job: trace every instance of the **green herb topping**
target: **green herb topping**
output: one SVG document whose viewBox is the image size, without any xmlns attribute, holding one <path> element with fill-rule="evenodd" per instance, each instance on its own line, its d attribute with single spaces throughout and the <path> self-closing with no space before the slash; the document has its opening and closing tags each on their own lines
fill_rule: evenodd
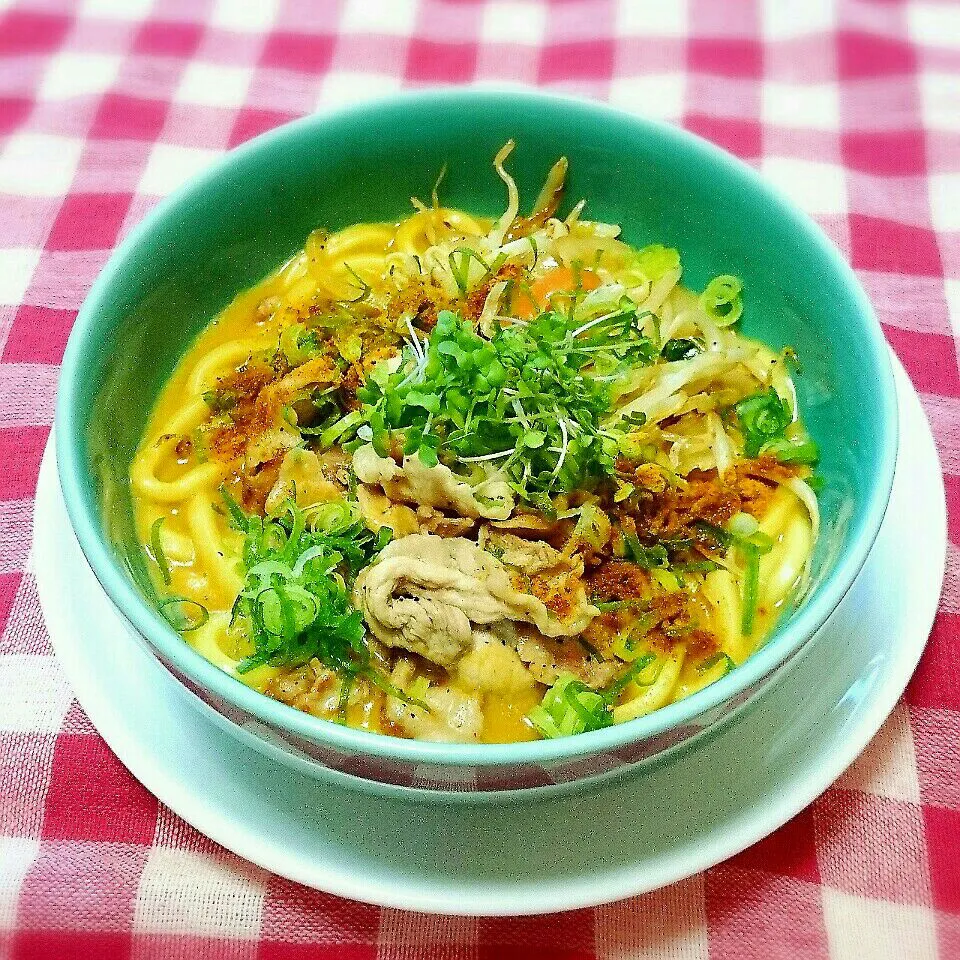
<svg viewBox="0 0 960 960">
<path fill-rule="evenodd" d="M 477 334 L 468 323 L 450 311 L 442 311 L 427 343 L 417 340 L 406 347 L 400 368 L 391 374 L 377 368 L 359 393 L 369 433 L 359 429 L 360 438 L 369 437 L 378 453 L 384 457 L 399 444 L 406 455 L 417 454 L 426 465 L 488 462 L 501 467 L 517 493 L 533 504 L 543 503 L 544 496 L 593 485 L 597 478 L 612 474 L 619 436 L 602 428 L 601 420 L 611 409 L 610 382 L 628 368 L 653 362 L 657 353 L 654 343 L 640 332 L 637 310 L 629 308 L 580 324 L 570 316 L 548 310 L 528 323 L 497 329 L 489 340 Z"/>
</svg>

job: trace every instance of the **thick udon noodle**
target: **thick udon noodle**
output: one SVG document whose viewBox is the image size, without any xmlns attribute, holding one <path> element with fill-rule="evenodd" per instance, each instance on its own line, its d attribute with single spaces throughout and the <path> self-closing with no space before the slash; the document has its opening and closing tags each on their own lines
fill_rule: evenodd
<svg viewBox="0 0 960 960">
<path fill-rule="evenodd" d="M 319 302 L 351 302 L 368 286 L 368 302 L 397 295 L 407 278 L 427 276 L 452 302 L 465 301 L 451 252 L 467 246 L 479 256 L 460 260 L 468 291 L 484 280 L 482 305 L 473 303 L 480 329 L 511 322 L 504 297 L 509 282 L 487 275 L 485 267 L 499 258 L 502 270 L 516 265 L 530 279 L 568 264 L 590 270 L 599 287 L 629 298 L 658 325 L 658 344 L 689 337 L 703 347 L 694 358 L 640 368 L 617 402 L 613 422 L 624 412 L 644 415 L 647 442 L 653 437 L 665 476 L 671 469 L 681 485 L 688 474 L 730 476 L 741 456 L 734 431 L 721 413 L 736 399 L 771 385 L 797 417 L 795 397 L 785 357 L 714 323 L 691 292 L 679 285 L 679 268 L 652 280 L 631 269 L 635 253 L 618 239 L 616 226 L 582 220 L 580 204 L 564 219 L 542 213 L 519 229 L 517 190 L 502 168 L 503 154 L 496 165 L 508 188 L 508 209 L 497 222 L 433 203 L 398 223 L 360 224 L 330 235 L 312 234 L 303 250 L 266 279 L 240 295 L 200 334 L 172 375 L 157 403 L 129 473 L 139 535 L 151 556 L 162 550 L 169 582 L 155 576 L 161 595 L 186 598 L 209 612 L 208 620 L 183 635 L 208 660 L 251 686 L 317 714 L 375 731 L 411 736 L 498 742 L 533 738 L 538 732 L 525 717 L 543 698 L 547 685 L 532 677 L 529 683 L 477 682 L 461 668 L 444 670 L 402 649 L 385 649 L 384 669 L 398 688 L 410 690 L 421 673 L 431 680 L 417 689 L 439 718 L 451 707 L 437 691 L 474 698 L 480 705 L 481 724 L 464 732 L 454 719 L 403 726 L 396 719 L 405 712 L 423 721 L 424 711 L 398 701 L 373 684 L 357 682 L 342 701 L 343 686 L 322 665 L 260 666 L 240 674 L 236 667 L 250 652 L 249 642 L 231 626 L 231 610 L 245 582 L 239 560 L 243 537 L 229 524 L 220 487 L 238 470 L 236 458 L 200 457 L 184 438 L 195 437 L 211 417 L 209 394 L 255 357 L 277 350 L 278 336 Z M 756 532 L 767 537 L 768 551 L 759 557 L 754 616 L 746 632 L 744 610 L 748 556 L 731 548 L 714 557 L 711 569 L 684 575 L 682 590 L 701 634 L 714 637 L 715 647 L 705 650 L 682 636 L 656 650 L 657 660 L 643 683 L 629 684 L 611 706 L 614 721 L 630 720 L 691 694 L 746 659 L 762 641 L 783 608 L 802 588 L 817 530 L 817 501 L 806 481 L 809 469 L 795 469 L 767 480 Z M 394 537 L 418 528 L 414 505 L 385 505 L 378 489 L 380 516 L 404 516 Z M 565 163 L 556 165 L 534 209 L 547 212 L 562 183 Z M 407 348 L 425 339 L 429 331 L 408 329 Z M 650 588 L 663 589 L 653 570 Z M 392 353 L 398 354 L 405 341 L 398 336 Z M 479 464 L 491 474 L 497 462 Z"/>
</svg>

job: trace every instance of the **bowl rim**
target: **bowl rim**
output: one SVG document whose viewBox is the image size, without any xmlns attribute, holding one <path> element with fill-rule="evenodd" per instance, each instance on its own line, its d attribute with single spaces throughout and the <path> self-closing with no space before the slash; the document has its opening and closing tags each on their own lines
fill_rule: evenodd
<svg viewBox="0 0 960 960">
<path fill-rule="evenodd" d="M 54 422 L 54 438 L 59 477 L 70 521 L 87 562 L 111 601 L 140 635 L 183 677 L 259 721 L 340 752 L 397 762 L 443 766 L 491 767 L 546 763 L 609 752 L 669 732 L 751 689 L 795 654 L 817 632 L 852 585 L 876 539 L 890 497 L 898 446 L 897 398 L 888 347 L 869 300 L 851 267 L 812 219 L 772 187 L 748 164 L 688 130 L 591 100 L 527 87 L 425 87 L 327 112 L 307 115 L 272 129 L 231 150 L 155 206 L 114 251 L 89 290 L 69 337 L 61 368 Z M 96 352 L 100 307 L 137 247 L 157 226 L 231 170 L 238 160 L 337 117 L 375 115 L 379 110 L 432 105 L 502 103 L 504 98 L 649 128 L 678 149 L 695 154 L 739 180 L 790 219 L 845 284 L 857 306 L 866 333 L 860 362 L 870 362 L 877 376 L 880 411 L 879 463 L 864 511 L 863 531 L 794 616 L 735 670 L 696 693 L 639 718 L 596 731 L 563 738 L 502 744 L 455 744 L 403 739 L 357 729 L 313 716 L 265 696 L 208 661 L 168 625 L 138 591 L 98 532 L 98 520 L 84 505 L 84 465 L 78 438 L 78 390 L 88 355 Z"/>
</svg>

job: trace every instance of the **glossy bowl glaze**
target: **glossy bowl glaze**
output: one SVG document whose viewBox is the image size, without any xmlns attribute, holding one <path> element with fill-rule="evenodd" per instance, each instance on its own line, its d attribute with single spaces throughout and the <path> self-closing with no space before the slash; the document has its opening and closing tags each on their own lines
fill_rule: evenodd
<svg viewBox="0 0 960 960">
<path fill-rule="evenodd" d="M 889 498 L 897 447 L 896 397 L 884 336 L 851 270 L 816 226 L 737 160 L 688 133 L 590 103 L 536 93 L 452 90 L 419 92 L 285 125 L 237 149 L 153 211 L 112 256 L 81 309 L 65 354 L 56 414 L 57 459 L 66 505 L 84 554 L 113 603 L 160 661 L 222 720 L 224 729 L 301 768 L 350 774 L 374 790 L 381 784 L 471 794 L 586 781 L 669 749 L 729 715 L 795 657 L 848 591 L 875 539 Z M 505 191 L 491 169 L 491 157 L 509 137 L 518 142 L 510 167 L 528 204 L 534 198 L 551 163 L 561 154 L 570 158 L 567 200 L 587 197 L 589 218 L 619 223 L 632 244 L 659 242 L 680 248 L 687 284 L 697 289 L 718 273 L 735 273 L 745 280 L 745 332 L 775 347 L 795 346 L 804 367 L 796 385 L 806 424 L 822 450 L 822 532 L 813 557 L 811 588 L 801 604 L 784 616 L 767 643 L 742 666 L 697 694 L 634 721 L 577 737 L 506 745 L 453 745 L 394 739 L 320 720 L 261 695 L 207 662 L 175 633 L 155 609 L 143 554 L 134 535 L 127 472 L 155 396 L 195 334 L 236 295 L 294 253 L 317 225 L 335 230 L 355 222 L 396 219 L 408 213 L 410 195 L 427 196 L 444 164 L 443 202 L 490 215 L 502 213 Z"/>
</svg>

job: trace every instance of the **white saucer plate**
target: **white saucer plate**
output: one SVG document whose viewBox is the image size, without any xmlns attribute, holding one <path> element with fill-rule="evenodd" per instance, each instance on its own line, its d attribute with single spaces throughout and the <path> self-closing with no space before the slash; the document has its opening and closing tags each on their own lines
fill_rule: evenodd
<svg viewBox="0 0 960 960">
<path fill-rule="evenodd" d="M 226 734 L 131 635 L 83 560 L 61 500 L 52 448 L 44 458 L 38 486 L 34 554 L 39 595 L 56 653 L 92 723 L 132 774 L 175 812 L 212 839 L 258 865 L 308 886 L 371 903 L 436 913 L 487 915 L 533 914 L 583 907 L 635 895 L 687 877 L 737 853 L 775 830 L 820 795 L 862 751 L 901 696 L 928 638 L 943 578 L 946 538 L 943 482 L 932 437 L 916 394 L 898 363 L 901 445 L 892 499 L 877 544 L 851 591 L 790 672 L 729 722 L 616 782 L 558 796 L 532 796 L 463 804 L 400 796 L 380 797 L 295 772 Z"/>
</svg>

